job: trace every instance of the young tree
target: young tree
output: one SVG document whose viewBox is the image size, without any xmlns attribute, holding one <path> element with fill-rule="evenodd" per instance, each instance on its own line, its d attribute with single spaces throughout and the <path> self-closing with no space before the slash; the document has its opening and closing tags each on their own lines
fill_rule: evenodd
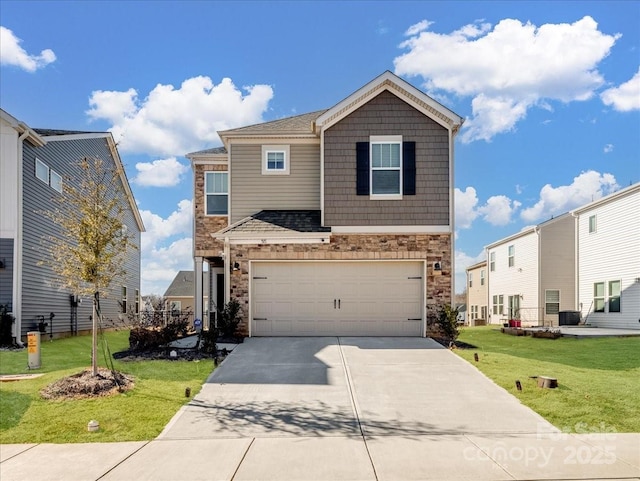
<svg viewBox="0 0 640 481">
<path fill-rule="evenodd" d="M 49 256 L 46 262 L 59 278 L 62 287 L 78 295 L 91 295 L 93 300 L 92 331 L 92 374 L 97 376 L 97 339 L 100 293 L 105 293 L 113 281 L 125 277 L 124 260 L 128 249 L 137 247 L 127 233 L 124 218 L 126 210 L 121 198 L 116 192 L 121 180 L 117 170 L 104 167 L 102 159 L 85 157 L 79 163 L 80 177 L 76 183 L 64 182 L 63 195 L 55 200 L 56 208 L 46 214 L 60 227 L 60 235 L 48 237 Z"/>
</svg>

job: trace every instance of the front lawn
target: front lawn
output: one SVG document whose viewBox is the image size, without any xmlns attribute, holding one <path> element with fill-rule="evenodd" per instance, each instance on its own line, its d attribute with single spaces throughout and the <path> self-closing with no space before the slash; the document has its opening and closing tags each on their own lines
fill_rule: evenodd
<svg viewBox="0 0 640 481">
<path fill-rule="evenodd" d="M 190 387 L 192 396 L 198 393 L 203 383 L 214 368 L 212 360 L 190 361 L 114 361 L 115 370 L 135 376 L 135 387 L 130 391 L 108 397 L 60 401 L 48 401 L 41 398 L 38 391 L 55 380 L 91 367 L 91 335 L 52 341 L 43 340 L 41 350 L 42 368 L 30 373 L 45 373 L 41 378 L 0 383 L 0 443 L 43 443 L 102 442 L 147 440 L 155 438 L 178 410 L 188 400 L 185 396 L 185 388 Z M 17 351 L 0 351 L 0 374 L 27 373 L 27 349 Z M 128 331 L 106 333 L 106 338 L 111 354 L 128 348 Z M 99 432 L 88 432 L 87 423 L 91 420 L 97 420 L 100 424 Z M 106 367 L 105 357 L 101 349 L 98 365 Z"/>
<path fill-rule="evenodd" d="M 492 380 L 518 398 L 524 404 L 536 411 L 557 427 L 568 432 L 640 432 L 640 418 L 638 411 L 640 404 L 640 337 L 593 338 L 589 339 L 560 338 L 555 340 L 512 336 L 503 334 L 493 326 L 472 328 L 465 328 L 458 340 L 477 346 L 478 349 L 457 349 L 456 353 L 474 365 Z M 558 379 L 558 389 L 540 389 L 532 376 L 550 376 Z M 521 381 L 522 391 L 517 391 L 515 380 Z M 480 362 L 475 362 L 474 353 L 478 354 Z"/>
</svg>

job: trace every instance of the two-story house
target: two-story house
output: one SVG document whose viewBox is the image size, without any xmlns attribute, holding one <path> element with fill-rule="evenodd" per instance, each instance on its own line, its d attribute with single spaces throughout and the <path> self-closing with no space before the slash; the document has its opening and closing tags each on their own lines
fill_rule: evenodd
<svg viewBox="0 0 640 481">
<path fill-rule="evenodd" d="M 80 174 L 79 161 L 85 157 L 101 158 L 106 168 L 117 170 L 120 182 L 112 188 L 115 195 L 121 196 L 126 207 L 125 226 L 134 243 L 140 246 L 140 234 L 145 229 L 130 188 L 112 134 L 107 132 L 87 132 L 34 129 L 0 109 L 0 177 L 2 185 L 0 189 L 0 305 L 5 305 L 15 318 L 14 338 L 24 340 L 28 331 L 37 329 L 40 322 L 47 322 L 46 332 L 57 337 L 91 330 L 92 299 L 83 299 L 60 288 L 56 275 L 42 258 L 48 254 L 42 240 L 47 237 L 60 235 L 60 227 L 45 212 L 59 207 L 51 200 L 62 195 L 65 182 L 79 182 Z M 140 251 L 131 249 L 125 260 L 126 278 L 111 287 L 107 297 L 102 298 L 101 307 L 104 319 L 117 322 L 131 310 L 139 311 L 140 267 Z"/>
<path fill-rule="evenodd" d="M 536 326 L 541 325 L 552 326 L 559 325 L 559 312 L 575 310 L 576 300 L 575 284 L 576 274 L 575 251 L 576 247 L 575 222 L 571 214 L 567 213 L 490 244 L 486 247 L 488 268 L 488 299 L 490 323 L 497 324 L 513 319 L 519 320 L 525 325 Z"/>
<path fill-rule="evenodd" d="M 467 284 L 466 294 L 467 318 L 468 325 L 472 326 L 485 324 L 488 319 L 487 301 L 488 291 L 488 285 L 487 262 L 484 260 L 466 268 Z"/>
<path fill-rule="evenodd" d="M 591 326 L 633 329 L 640 329 L 640 182 L 576 209 L 573 213 L 576 219 L 578 238 L 577 262 L 578 266 L 578 307 L 585 323 Z"/>
<path fill-rule="evenodd" d="M 202 264 L 208 262 L 211 291 L 222 281 L 226 300 L 233 298 L 241 303 L 243 317 L 239 328 L 248 336 L 362 335 L 425 336 L 428 307 L 452 303 L 453 183 L 454 138 L 464 119 L 390 72 L 385 72 L 329 109 L 220 132 L 224 147 L 189 154 L 194 171 L 194 245 L 197 299 L 202 299 Z M 196 316 L 203 314 L 196 299 Z"/>
</svg>

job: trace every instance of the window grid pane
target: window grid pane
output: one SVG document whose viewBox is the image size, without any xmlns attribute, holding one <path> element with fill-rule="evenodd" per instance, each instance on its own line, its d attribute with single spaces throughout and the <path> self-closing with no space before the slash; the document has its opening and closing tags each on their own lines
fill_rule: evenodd
<svg viewBox="0 0 640 481">
<path fill-rule="evenodd" d="M 49 167 L 38 159 L 36 159 L 36 177 L 45 183 L 49 184 Z"/>
</svg>

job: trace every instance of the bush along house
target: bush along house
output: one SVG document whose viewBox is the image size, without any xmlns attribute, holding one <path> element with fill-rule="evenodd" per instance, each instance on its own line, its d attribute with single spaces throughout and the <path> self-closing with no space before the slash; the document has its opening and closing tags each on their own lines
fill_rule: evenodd
<svg viewBox="0 0 640 481">
<path fill-rule="evenodd" d="M 240 332 L 247 336 L 426 336 L 429 308 L 452 303 L 453 284 L 453 188 L 454 138 L 464 119 L 402 79 L 387 71 L 329 109 L 219 132 L 224 146 L 188 154 L 194 173 L 194 233 L 196 318 L 203 315 L 203 264 L 208 263 L 210 313 L 222 302 L 237 299 L 242 306 Z"/>
</svg>

